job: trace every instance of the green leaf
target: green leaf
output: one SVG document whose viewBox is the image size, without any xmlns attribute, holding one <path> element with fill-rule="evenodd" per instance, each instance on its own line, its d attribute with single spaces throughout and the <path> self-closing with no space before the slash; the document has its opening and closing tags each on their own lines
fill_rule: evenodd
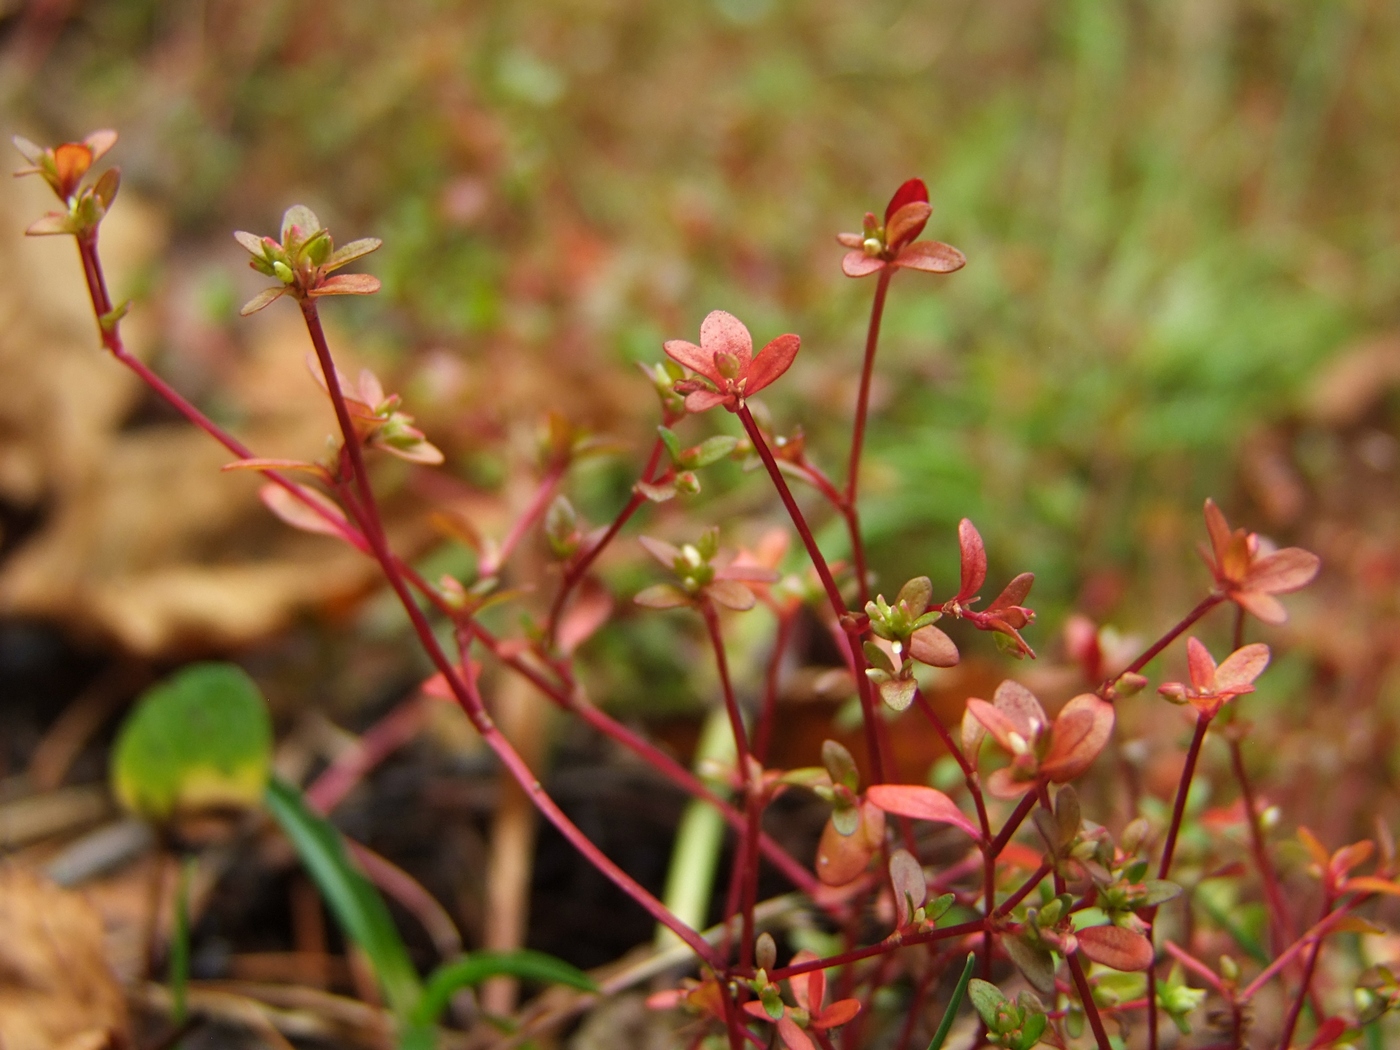
<svg viewBox="0 0 1400 1050">
<path fill-rule="evenodd" d="M 672 461 L 678 463 L 681 457 L 682 449 L 678 436 L 669 428 L 662 426 L 658 426 L 658 433 Z"/>
<path fill-rule="evenodd" d="M 545 953 L 523 949 L 504 952 L 480 951 L 442 965 L 429 977 L 422 999 L 413 1014 L 414 1023 L 429 1024 L 434 1023 L 448 1005 L 453 994 L 462 988 L 472 986 L 496 976 L 509 976 L 545 983 L 561 984 L 587 992 L 598 992 L 598 987 L 586 973 L 563 961 Z"/>
<path fill-rule="evenodd" d="M 237 666 L 226 663 L 194 664 L 146 691 L 124 723 L 114 748 L 111 773 L 113 791 L 126 809 L 161 824 L 180 813 L 218 808 L 257 806 L 269 776 L 272 745 L 271 724 L 262 695 L 253 680 Z"/>
<path fill-rule="evenodd" d="M 737 438 L 725 435 L 712 436 L 694 448 L 686 457 L 686 466 L 693 468 L 700 468 L 716 462 L 728 456 L 738 444 Z"/>
<path fill-rule="evenodd" d="M 968 994 L 977 1012 L 989 1029 L 996 1032 L 999 1019 L 998 1012 L 1010 1005 L 1009 1001 L 996 985 L 980 979 L 972 979 L 968 986 Z"/>
<path fill-rule="evenodd" d="M 958 1010 L 969 983 L 976 960 L 976 954 L 969 952 L 964 968 L 947 1006 L 943 1017 L 927 1050 L 941 1050 L 954 1022 Z"/>
<path fill-rule="evenodd" d="M 380 895 L 349 857 L 340 834 L 329 822 L 310 811 L 297 788 L 275 778 L 267 786 L 266 797 L 267 807 L 291 842 L 346 935 L 356 943 L 370 961 L 389 1005 L 401 1022 L 408 1020 L 423 1000 L 423 986 L 409 958 L 403 942 Z"/>
</svg>

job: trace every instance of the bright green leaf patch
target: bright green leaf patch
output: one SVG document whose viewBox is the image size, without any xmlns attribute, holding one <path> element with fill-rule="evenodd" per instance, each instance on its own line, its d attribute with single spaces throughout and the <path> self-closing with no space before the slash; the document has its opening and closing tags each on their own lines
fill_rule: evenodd
<svg viewBox="0 0 1400 1050">
<path fill-rule="evenodd" d="M 252 807 L 260 803 L 269 775 L 273 736 L 264 698 L 251 678 L 237 666 L 225 663 L 201 663 L 188 667 L 145 692 L 123 726 L 115 746 L 111 772 L 112 788 L 124 807 L 152 821 L 164 822 L 179 814 L 211 809 Z"/>
</svg>

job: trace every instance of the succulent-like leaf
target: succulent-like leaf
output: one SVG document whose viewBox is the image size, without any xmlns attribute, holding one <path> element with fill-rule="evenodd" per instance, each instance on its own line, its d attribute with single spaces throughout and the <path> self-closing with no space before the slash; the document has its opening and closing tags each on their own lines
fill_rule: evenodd
<svg viewBox="0 0 1400 1050">
<path fill-rule="evenodd" d="M 916 629 L 911 636 L 909 652 L 912 657 L 920 662 L 931 666 L 945 668 L 957 665 L 960 655 L 956 645 L 948 635 L 940 629 L 930 624 Z"/>
<path fill-rule="evenodd" d="M 1076 933 L 1080 948 L 1089 959 L 1112 969 L 1123 971 L 1137 971 L 1147 969 L 1154 961 L 1155 953 L 1150 941 L 1142 934 L 1116 926 L 1105 925 L 1083 928 Z"/>
<path fill-rule="evenodd" d="M 913 269 L 933 273 L 948 273 L 957 271 L 966 265 L 966 258 L 962 252 L 951 246 L 940 242 L 930 241 L 919 241 L 905 245 L 900 251 L 892 264 L 896 267 Z"/>
<path fill-rule="evenodd" d="M 897 712 L 904 711 L 913 703 L 917 690 L 917 684 L 913 679 L 903 678 L 891 678 L 878 684 L 878 688 L 882 701 L 891 709 Z"/>
<path fill-rule="evenodd" d="M 649 608 L 661 610 L 676 608 L 692 604 L 692 598 L 678 587 L 664 583 L 651 586 L 638 593 L 633 599 L 636 604 Z"/>
<path fill-rule="evenodd" d="M 323 264 L 327 272 L 337 269 L 377 250 L 381 247 L 383 242 L 377 238 L 362 238 L 347 243 L 334 251 Z"/>
<path fill-rule="evenodd" d="M 961 574 L 959 590 L 955 600 L 963 604 L 976 595 L 985 580 L 987 569 L 987 559 L 984 545 L 979 533 L 971 521 L 965 518 L 960 521 L 958 530 L 961 561 Z"/>
<path fill-rule="evenodd" d="M 265 289 L 243 305 L 239 310 L 240 316 L 247 316 L 260 311 L 289 291 L 287 286 L 283 285 Z"/>
<path fill-rule="evenodd" d="M 1086 693 L 1075 697 L 1068 702 L 1057 717 L 1047 752 L 1040 765 L 1041 770 L 1052 782 L 1061 783 L 1075 778 L 1085 771 L 1107 744 L 1115 723 L 1115 710 L 1113 705 L 1093 694 Z"/>
<path fill-rule="evenodd" d="M 328 497 L 317 491 L 303 486 L 296 486 L 300 499 L 278 484 L 268 484 L 259 489 L 259 496 L 268 509 L 286 523 L 303 531 L 338 537 L 342 537 L 350 526 L 342 509 Z"/>
<path fill-rule="evenodd" d="M 889 874 L 896 910 L 898 927 L 907 926 L 912 920 L 913 912 L 924 904 L 927 897 L 927 883 L 922 867 L 916 858 L 906 850 L 898 849 L 891 853 L 889 861 Z"/>
<path fill-rule="evenodd" d="M 907 581 L 900 590 L 895 603 L 904 605 L 915 618 L 922 614 L 928 607 L 932 599 L 933 592 L 931 580 L 926 576 L 918 576 Z"/>
<path fill-rule="evenodd" d="M 336 274 L 320 282 L 307 293 L 310 297 L 319 297 L 337 295 L 367 295 L 380 291 L 381 283 L 378 278 L 368 274 L 356 273 L 352 274 Z"/>
<path fill-rule="evenodd" d="M 979 837 L 979 829 L 957 806 L 946 794 L 933 788 L 921 785 L 895 784 L 872 785 L 866 792 L 867 800 L 886 813 L 952 825 L 964 831 L 975 839 Z"/>
<path fill-rule="evenodd" d="M 1047 995 L 1053 995 L 1055 991 L 1055 958 L 1049 949 L 1039 944 L 1034 944 L 1019 934 L 1007 932 L 1001 936 L 1001 944 L 1017 968 L 1035 989 Z"/>
<path fill-rule="evenodd" d="M 316 215 L 309 207 L 297 204 L 287 209 L 284 213 L 280 229 L 279 237 L 283 245 L 287 244 L 289 234 L 294 226 L 298 228 L 302 244 L 323 227 Z"/>
</svg>

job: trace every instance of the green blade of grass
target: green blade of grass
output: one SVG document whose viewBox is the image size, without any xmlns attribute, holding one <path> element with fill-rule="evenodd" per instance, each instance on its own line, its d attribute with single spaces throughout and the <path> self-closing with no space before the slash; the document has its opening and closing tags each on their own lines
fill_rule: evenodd
<svg viewBox="0 0 1400 1050">
<path fill-rule="evenodd" d="M 975 954 L 969 952 L 964 969 L 956 985 L 939 1026 L 927 1050 L 941 1050 L 954 1022 L 956 1015 L 966 991 L 975 965 Z"/>
<path fill-rule="evenodd" d="M 338 829 L 306 807 L 299 790 L 275 778 L 267 786 L 266 805 L 291 842 L 346 935 L 365 953 L 373 968 L 392 1012 L 403 1022 L 414 1012 L 423 998 L 423 986 L 383 900 L 375 888 L 350 859 Z"/>
<path fill-rule="evenodd" d="M 423 997 L 413 1015 L 416 1024 L 425 1025 L 435 1022 L 448 1005 L 452 995 L 459 990 L 497 976 L 511 976 L 528 980 L 566 985 L 583 991 L 596 992 L 598 988 L 588 975 L 570 964 L 542 952 L 523 949 L 504 952 L 480 951 L 458 960 L 442 964 L 429 978 Z"/>
</svg>

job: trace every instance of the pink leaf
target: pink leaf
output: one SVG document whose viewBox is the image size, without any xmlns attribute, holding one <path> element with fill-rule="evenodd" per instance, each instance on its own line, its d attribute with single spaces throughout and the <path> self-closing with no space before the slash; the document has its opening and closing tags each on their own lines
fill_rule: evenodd
<svg viewBox="0 0 1400 1050">
<path fill-rule="evenodd" d="M 863 250 L 855 250 L 847 253 L 842 259 L 842 270 L 847 276 L 855 278 L 863 277 L 878 271 L 887 264 L 880 257 L 867 255 Z"/>
<path fill-rule="evenodd" d="M 733 580 L 715 579 L 704 590 L 715 603 L 736 611 L 746 611 L 753 608 L 756 603 L 754 593 L 741 583 Z"/>
<path fill-rule="evenodd" d="M 983 542 L 973 523 L 964 517 L 959 524 L 959 541 L 961 560 L 961 579 L 960 588 L 955 600 L 961 604 L 975 596 L 985 580 L 987 569 L 987 559 Z"/>
<path fill-rule="evenodd" d="M 746 326 L 734 316 L 722 310 L 715 310 L 708 314 L 702 323 L 700 333 L 701 348 L 712 357 L 718 352 L 731 354 L 738 360 L 740 374 L 746 373 L 753 359 L 752 338 Z"/>
<path fill-rule="evenodd" d="M 1008 679 L 999 685 L 994 695 L 995 708 L 1009 718 L 1018 733 L 1027 741 L 1039 734 L 1048 723 L 1048 719 L 1042 706 L 1033 693 L 1019 683 Z"/>
<path fill-rule="evenodd" d="M 607 621 L 612 611 L 613 605 L 611 597 L 603 587 L 595 584 L 586 585 L 580 589 L 578 597 L 559 621 L 556 638 L 559 649 L 566 655 L 571 654 Z"/>
<path fill-rule="evenodd" d="M 882 784 L 871 786 L 866 793 L 867 799 L 877 807 L 887 813 L 952 825 L 964 831 L 974 838 L 979 838 L 979 831 L 975 824 L 967 817 L 947 795 L 933 788 L 920 785 Z"/>
<path fill-rule="evenodd" d="M 1152 965 L 1155 955 L 1151 942 L 1144 935 L 1116 926 L 1106 925 L 1086 928 L 1078 931 L 1076 935 L 1081 949 L 1090 960 L 1119 971 L 1143 971 Z"/>
<path fill-rule="evenodd" d="M 782 375 L 791 366 L 800 346 L 800 338 L 794 334 L 785 334 L 776 338 L 766 345 L 754 360 L 749 370 L 745 393 L 751 395 L 767 386 Z"/>
<path fill-rule="evenodd" d="M 709 390 L 696 390 L 687 395 L 684 402 L 686 410 L 692 414 L 698 414 L 716 406 L 731 401 L 733 396 Z"/>
<path fill-rule="evenodd" d="M 699 346 L 684 340 L 668 340 L 663 345 L 664 352 L 678 363 L 685 367 L 718 383 L 721 378 L 715 368 L 713 353 L 702 350 Z"/>
<path fill-rule="evenodd" d="M 1113 705 L 1093 694 L 1086 693 L 1071 699 L 1060 712 L 1052 731 L 1049 748 L 1040 768 L 1043 774 L 1056 783 L 1063 783 L 1080 775 L 1094 760 L 1107 744 L 1115 722 L 1115 711 Z"/>
<path fill-rule="evenodd" d="M 1204 505 L 1204 517 L 1210 539 L 1215 562 L 1217 566 L 1223 562 L 1225 553 L 1230 543 L 1231 533 L 1227 520 L 1212 499 L 1207 498 Z"/>
<path fill-rule="evenodd" d="M 288 291 L 288 286 L 279 286 L 266 289 L 261 292 L 242 306 L 239 312 L 241 316 L 248 316 L 265 308 Z"/>
<path fill-rule="evenodd" d="M 962 252 L 955 248 L 940 242 L 921 241 L 905 245 L 899 252 L 892 265 L 897 267 L 908 268 L 934 273 L 948 273 L 957 271 L 966 265 L 966 259 Z"/>
<path fill-rule="evenodd" d="M 259 490 L 259 496 L 268 509 L 287 524 L 304 531 L 342 538 L 349 526 L 344 513 L 330 498 L 312 489 L 301 486 L 296 486 L 300 499 L 281 486 L 269 483 Z"/>
<path fill-rule="evenodd" d="M 816 1050 L 815 1045 L 807 1035 L 791 1018 L 785 1015 L 777 1021 L 777 1030 L 785 1046 L 790 1050 Z"/>
<path fill-rule="evenodd" d="M 672 569 L 682 556 L 680 549 L 668 542 L 647 536 L 639 536 L 638 541 L 649 554 L 668 569 Z"/>
<path fill-rule="evenodd" d="M 1272 595 L 1257 591 L 1246 590 L 1232 595 L 1236 602 L 1263 623 L 1278 625 L 1287 621 L 1287 612 L 1282 603 Z"/>
<path fill-rule="evenodd" d="M 1214 693 L 1216 681 L 1216 664 L 1206 647 L 1193 636 L 1188 639 L 1187 648 L 1188 668 L 1193 687 L 1199 693 Z"/>
<path fill-rule="evenodd" d="M 1317 555 L 1301 548 L 1290 547 L 1260 557 L 1251 567 L 1243 583 L 1248 589 L 1273 594 L 1289 593 L 1298 590 L 1310 583 L 1319 571 L 1321 562 Z"/>
<path fill-rule="evenodd" d="M 955 666 L 959 661 L 959 653 L 955 644 L 943 631 L 932 625 L 927 625 L 913 632 L 910 641 L 910 655 L 915 659 L 927 665 L 945 668 Z"/>
<path fill-rule="evenodd" d="M 1254 643 L 1237 650 L 1225 659 L 1216 670 L 1215 675 L 1216 688 L 1223 691 L 1251 685 L 1266 668 L 1270 660 L 1270 649 L 1266 644 Z"/>
<path fill-rule="evenodd" d="M 649 608 L 662 610 L 691 605 L 691 598 L 677 587 L 667 584 L 658 584 L 647 588 L 638 593 L 633 599 L 636 604 Z"/>
<path fill-rule="evenodd" d="M 358 273 L 354 274 L 338 274 L 325 279 L 307 293 L 310 297 L 317 297 L 335 295 L 366 295 L 378 292 L 382 284 L 378 278 L 368 274 Z"/>
</svg>

